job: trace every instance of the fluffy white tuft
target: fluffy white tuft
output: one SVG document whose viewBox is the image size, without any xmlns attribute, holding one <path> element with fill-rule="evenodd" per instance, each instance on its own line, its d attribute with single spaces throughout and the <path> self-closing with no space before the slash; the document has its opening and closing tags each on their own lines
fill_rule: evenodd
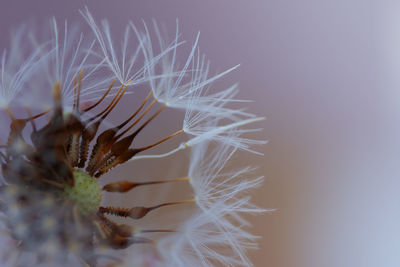
<svg viewBox="0 0 400 267">
<path fill-rule="evenodd" d="M 17 96 L 20 96 L 20 92 L 26 87 L 33 75 L 39 71 L 41 62 L 48 57 L 49 52 L 41 54 L 42 47 L 40 46 L 35 49 L 25 47 L 27 41 L 25 38 L 29 32 L 25 26 L 21 26 L 12 36 L 10 45 L 10 49 L 8 52 L 6 49 L 2 52 L 0 60 L 0 108 L 6 108 L 12 101 L 16 100 L 17 102 L 21 100 L 21 98 L 17 99 Z"/>
</svg>

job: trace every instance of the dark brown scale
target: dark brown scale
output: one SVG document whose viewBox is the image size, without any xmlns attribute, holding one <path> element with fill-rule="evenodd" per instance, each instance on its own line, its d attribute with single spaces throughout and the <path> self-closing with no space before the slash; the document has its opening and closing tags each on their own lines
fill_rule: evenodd
<svg viewBox="0 0 400 267">
<path fill-rule="evenodd" d="M 105 152 L 104 149 L 111 141 L 115 135 L 117 131 L 113 128 L 108 130 L 107 130 L 100 134 L 97 139 L 96 143 L 93 147 L 89 161 L 86 171 L 89 173 L 93 173 L 96 167 L 99 163 L 104 155 Z"/>
<path fill-rule="evenodd" d="M 135 156 L 136 154 L 145 150 L 152 147 L 152 146 L 142 148 L 138 149 L 128 149 L 137 135 L 160 113 L 164 110 L 166 106 L 164 105 L 156 112 L 145 122 L 133 133 L 112 145 L 111 152 L 114 158 L 111 162 L 109 159 L 104 160 L 100 165 L 101 166 L 95 174 L 97 178 L 103 175 L 118 165 L 123 163 Z"/>
<path fill-rule="evenodd" d="M 133 244 L 146 243 L 152 243 L 151 240 L 131 235 L 128 236 L 127 233 L 122 232 L 118 230 L 114 229 L 116 224 L 107 219 L 103 215 L 99 215 L 101 220 L 96 223 L 101 227 L 97 230 L 101 232 L 99 235 L 99 241 L 104 244 L 106 244 L 112 248 L 117 249 L 125 249 Z"/>
<path fill-rule="evenodd" d="M 106 154 L 101 161 L 97 163 L 94 169 L 89 174 L 97 178 L 101 177 L 99 176 L 95 175 L 105 168 L 111 164 L 116 159 L 114 155 L 110 152 Z"/>
<path fill-rule="evenodd" d="M 83 131 L 80 145 L 79 162 L 78 167 L 82 169 L 85 165 L 86 161 L 88 157 L 89 150 L 89 146 L 91 142 L 94 138 L 98 130 L 101 121 L 99 121 L 94 123 L 85 129 Z"/>
<path fill-rule="evenodd" d="M 115 137 L 119 130 L 120 130 L 130 122 L 141 110 L 148 99 L 148 96 L 140 107 L 136 111 L 132 116 L 116 127 L 111 128 L 105 131 L 99 135 L 93 148 L 91 153 L 90 160 L 88 164 L 87 171 L 91 173 L 95 171 L 96 167 L 103 165 L 109 159 L 105 159 L 102 163 L 102 159 L 106 153 L 110 151 L 117 140 L 119 136 Z"/>
<path fill-rule="evenodd" d="M 124 249 L 132 245 L 133 244 L 144 244 L 151 243 L 153 242 L 149 239 L 144 238 L 140 237 L 135 237 L 129 238 L 122 236 L 118 234 L 114 234 L 110 240 L 110 244 L 112 248 L 117 249 Z"/>
<path fill-rule="evenodd" d="M 104 156 L 102 160 L 95 165 L 92 171 L 94 173 L 102 173 L 101 175 L 108 171 L 105 170 L 110 170 L 111 168 L 116 166 L 119 162 L 118 157 L 128 150 L 133 140 L 134 136 L 129 136 L 112 145 L 111 150 L 108 154 Z M 95 177 L 101 177 L 99 176 L 95 175 L 97 176 Z"/>
<path fill-rule="evenodd" d="M 129 217 L 130 211 L 131 210 L 123 208 L 109 207 L 99 207 L 99 212 L 102 214 L 109 214 L 118 216 L 123 217 Z"/>
<path fill-rule="evenodd" d="M 106 173 L 113 168 L 127 160 L 120 160 L 127 156 L 123 154 L 131 154 L 131 152 L 128 152 L 130 146 L 137 135 L 143 130 L 145 126 L 157 116 L 165 107 L 165 106 L 162 107 L 154 114 L 137 130 L 135 132 L 119 141 L 117 140 L 120 138 L 130 129 L 139 122 L 148 111 L 155 102 L 153 101 L 146 110 L 135 122 L 119 135 L 115 136 L 116 133 L 126 125 L 139 113 L 146 103 L 151 94 L 149 94 L 145 99 L 142 104 L 131 117 L 130 117 L 118 126 L 114 128 L 108 130 L 107 134 L 104 136 L 108 144 L 103 145 L 102 146 L 100 142 L 96 142 L 94 154 L 92 151 L 93 157 L 97 160 L 93 160 L 90 164 L 89 173 L 94 174 L 97 178 Z M 111 150 L 111 154 L 100 159 L 104 154 Z M 115 106 L 115 102 L 111 108 L 111 109 Z M 120 97 L 116 100 L 119 101 Z M 124 91 L 120 94 L 122 94 L 126 91 Z M 100 146 L 102 148 L 100 151 Z M 135 152 L 135 154 L 139 152 Z"/>
<path fill-rule="evenodd" d="M 135 138 L 144 128 L 159 112 L 157 112 L 150 118 L 138 129 L 133 133 L 112 145 L 110 154 L 102 159 L 102 160 L 98 165 L 93 168 L 92 173 L 95 173 L 95 177 L 97 178 L 103 175 L 118 165 L 123 163 L 130 159 L 138 153 L 144 150 L 142 149 L 129 149 L 130 146 Z"/>
<path fill-rule="evenodd" d="M 94 176 L 97 178 L 105 174 L 118 165 L 124 163 L 129 160 L 133 157 L 138 153 L 142 151 L 141 150 L 135 149 L 129 149 L 126 151 L 121 155 L 113 158 L 104 165 L 96 172 Z"/>
<path fill-rule="evenodd" d="M 78 166 L 79 158 L 80 141 L 84 127 L 84 126 L 80 120 L 77 116 L 73 114 L 69 114 L 69 115 L 66 120 L 66 127 L 68 131 L 69 135 L 68 140 L 66 143 L 66 150 L 68 155 L 72 166 L 74 167 Z"/>
<path fill-rule="evenodd" d="M 116 192 L 123 193 L 127 192 L 140 185 L 142 184 L 140 183 L 138 183 L 126 181 L 118 181 L 120 182 L 110 183 L 108 184 L 103 187 L 103 190 L 109 192 Z"/>
<path fill-rule="evenodd" d="M 117 225 L 113 222 L 102 215 L 100 213 L 99 216 L 100 221 L 98 221 L 98 226 L 99 224 L 100 229 L 97 230 L 100 231 L 100 232 L 98 236 L 100 242 L 109 246 L 112 248 L 117 249 L 124 249 L 134 243 L 131 240 L 130 236 L 121 235 L 116 229 Z"/>
<path fill-rule="evenodd" d="M 110 231 L 114 232 L 124 237 L 129 237 L 133 236 L 134 231 L 132 226 L 124 224 L 118 224 L 109 219 L 102 214 L 99 211 L 97 215 L 98 217 L 104 225 L 108 227 Z"/>
<path fill-rule="evenodd" d="M 115 107 L 125 92 L 127 87 L 122 85 L 116 95 L 108 106 L 101 112 L 84 123 L 85 125 L 91 121 L 96 120 L 96 121 L 87 126 L 83 132 L 82 137 L 80 151 L 80 159 L 78 167 L 83 168 L 85 164 L 88 157 L 89 149 L 89 145 L 96 135 L 99 127 L 101 123 L 110 113 Z"/>
<path fill-rule="evenodd" d="M 139 219 L 144 217 L 148 213 L 153 210 L 159 207 L 157 206 L 153 206 L 155 207 L 134 207 L 130 209 L 111 207 L 101 207 L 99 208 L 99 212 L 105 214 L 109 214 L 122 217 L 129 217 L 133 219 Z"/>
<path fill-rule="evenodd" d="M 77 166 L 83 168 L 87 159 L 88 155 L 90 142 L 91 142 L 96 134 L 102 119 L 94 123 L 87 127 L 86 125 L 90 122 L 94 120 L 99 117 L 109 109 L 111 105 L 117 97 L 117 95 L 107 108 L 100 113 L 94 116 L 85 122 L 83 122 L 75 116 L 71 115 L 67 123 L 67 127 L 72 135 L 69 139 L 67 144 L 72 145 L 73 142 L 75 146 L 72 158 L 72 162 L 73 166 Z M 90 106 L 82 111 L 80 111 L 79 106 L 79 98 L 80 86 L 77 95 L 75 95 L 74 108 L 78 114 L 83 114 L 81 113 L 87 112 L 99 105 L 105 98 L 109 93 L 115 83 L 115 79 L 109 87 L 103 96 L 94 104 Z M 67 150 L 70 151 L 71 148 Z"/>
<path fill-rule="evenodd" d="M 113 145 L 117 140 L 120 136 L 115 137 L 115 135 L 133 119 L 141 111 L 151 95 L 151 91 L 141 105 L 129 118 L 116 127 L 111 128 L 105 131 L 99 135 L 93 148 L 87 170 L 89 172 L 93 172 L 94 170 L 101 160 L 101 159 L 106 153 L 110 151 Z"/>
<path fill-rule="evenodd" d="M 96 168 L 100 165 L 102 165 L 101 160 L 104 155 L 112 149 L 112 147 L 116 141 L 142 118 L 140 118 L 121 134 L 117 136 L 115 136 L 120 130 L 128 124 L 131 120 L 137 116 L 137 115 L 143 108 L 148 101 L 149 97 L 151 96 L 152 92 L 150 92 L 136 111 L 126 120 L 116 127 L 107 130 L 100 134 L 93 149 L 89 164 L 87 170 L 90 172 L 94 172 Z"/>
<path fill-rule="evenodd" d="M 127 148 L 128 149 L 123 149 L 122 146 L 120 150 L 113 151 L 115 152 L 111 154 L 110 155 L 99 170 L 99 172 L 103 172 L 103 174 L 104 174 L 119 164 L 125 163 L 125 162 L 129 160 L 133 157 L 138 153 L 139 153 L 145 150 L 140 148 L 139 149 L 135 148 L 131 149 Z"/>
</svg>

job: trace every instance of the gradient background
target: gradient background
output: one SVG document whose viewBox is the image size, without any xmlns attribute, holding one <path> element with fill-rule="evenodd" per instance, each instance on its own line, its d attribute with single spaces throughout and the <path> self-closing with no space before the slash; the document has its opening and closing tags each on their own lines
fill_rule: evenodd
<svg viewBox="0 0 400 267">
<path fill-rule="evenodd" d="M 179 17 L 184 39 L 193 40 L 197 31 L 201 31 L 200 48 L 212 61 L 214 70 L 222 70 L 240 63 L 241 67 L 227 78 L 227 84 L 240 81 L 242 98 L 258 100 L 249 107 L 252 112 L 266 116 L 267 120 L 258 124 L 266 130 L 258 136 L 269 139 L 270 143 L 261 148 L 266 157 L 256 157 L 251 161 L 262 166 L 259 171 L 267 177 L 264 186 L 255 193 L 255 202 L 266 208 L 277 208 L 276 212 L 253 218 L 256 232 L 263 236 L 259 250 L 249 253 L 256 266 L 287 267 L 390 267 L 400 266 L 400 211 L 399 206 L 400 174 L 400 5 L 398 1 L 347 0 L 249 0 L 245 1 L 221 0 L 128 0 L 112 1 L 108 0 L 66 1 L 44 0 L 1 0 L 0 19 L 0 43 L 2 48 L 7 43 L 10 29 L 31 18 L 42 21 L 54 15 L 59 19 L 83 21 L 77 11 L 86 4 L 97 19 L 109 18 L 114 31 L 122 30 L 129 19 L 139 24 L 141 19 L 148 21 L 153 18 L 162 23 L 173 33 L 175 18 Z"/>
</svg>

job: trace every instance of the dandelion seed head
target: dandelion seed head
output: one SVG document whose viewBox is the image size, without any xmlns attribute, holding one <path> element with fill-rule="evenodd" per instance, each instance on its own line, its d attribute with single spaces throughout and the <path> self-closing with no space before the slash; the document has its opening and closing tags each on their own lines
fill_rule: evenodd
<svg viewBox="0 0 400 267">
<path fill-rule="evenodd" d="M 231 108 L 231 103 L 247 103 L 235 98 L 238 91 L 237 84 L 225 89 L 214 88 L 214 82 L 235 70 L 237 66 L 210 76 L 210 62 L 199 51 L 199 34 L 195 39 L 188 54 L 181 60 L 180 47 L 188 44 L 180 39 L 178 22 L 175 35 L 171 40 L 163 36 L 156 22 L 151 27 L 144 24 L 142 29 L 129 22 L 121 40 L 115 40 L 107 20 L 102 21 L 100 27 L 86 7 L 81 13 L 93 32 L 83 33 L 66 22 L 60 23 L 55 19 L 50 20 L 48 39 L 36 36 L 34 30 L 30 32 L 29 53 L 16 53 L 24 48 L 15 46 L 11 53 L 3 52 L 0 73 L 0 112 L 6 123 L 0 141 L 1 184 L 0 189 L 0 259 L 7 266 L 34 264 L 44 266 L 106 266 L 110 264 L 146 266 L 211 266 L 220 264 L 228 266 L 252 266 L 245 251 L 256 247 L 257 237 L 248 233 L 249 224 L 243 215 L 260 213 L 265 211 L 250 203 L 249 191 L 261 185 L 262 177 L 251 177 L 254 168 L 246 167 L 231 170 L 226 167 L 235 153 L 258 153 L 253 147 L 266 142 L 246 137 L 258 129 L 248 129 L 247 125 L 264 119 L 240 109 Z M 182 121 L 171 126 L 167 133 L 155 126 L 168 111 L 181 113 Z M 116 170 L 134 162 L 148 164 L 149 170 L 145 177 L 138 178 L 136 172 L 121 173 Z M 169 161 L 179 175 L 164 170 L 164 177 L 154 177 L 150 170 L 158 167 L 161 161 Z M 155 128 L 157 139 L 148 143 L 139 139 Z M 128 109 L 121 107 L 121 102 L 133 95 L 141 101 L 131 103 Z M 23 29 L 15 36 L 14 43 L 21 43 Z M 109 196 L 121 196 L 120 201 L 107 201 Z M 147 88 L 147 92 L 140 92 L 138 88 Z"/>
</svg>

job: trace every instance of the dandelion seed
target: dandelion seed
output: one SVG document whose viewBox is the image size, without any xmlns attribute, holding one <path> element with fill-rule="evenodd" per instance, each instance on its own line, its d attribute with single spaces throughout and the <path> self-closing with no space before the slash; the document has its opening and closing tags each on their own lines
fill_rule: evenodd
<svg viewBox="0 0 400 267">
<path fill-rule="evenodd" d="M 247 232 L 248 222 L 243 218 L 243 214 L 255 214 L 266 211 L 251 204 L 248 191 L 259 186 L 263 178 L 247 178 L 253 169 L 246 167 L 233 171 L 224 170 L 234 153 L 257 152 L 252 147 L 265 142 L 246 138 L 245 134 L 255 131 L 243 127 L 263 119 L 241 110 L 230 108 L 230 103 L 243 101 L 236 100 L 237 85 L 218 91 L 211 88 L 212 83 L 237 67 L 209 77 L 209 64 L 198 51 L 198 36 L 182 67 L 178 68 L 178 47 L 184 44 L 179 39 L 178 27 L 173 42 L 164 41 L 156 24 L 154 28 L 160 52 L 156 53 L 146 24 L 143 32 L 129 23 L 123 38 L 121 50 L 117 50 L 107 21 L 101 31 L 87 9 L 81 13 L 93 31 L 93 36 L 80 34 L 74 34 L 65 23 L 61 32 L 55 19 L 51 21 L 52 39 L 43 42 L 31 35 L 32 48 L 26 57 L 20 58 L 17 52 L 3 53 L 1 68 L 0 106 L 2 114 L 7 117 L 9 127 L 2 127 L 5 138 L 0 145 L 0 158 L 2 182 L 0 189 L 0 261 L 7 266 L 106 266 L 110 264 L 164 266 L 211 266 L 215 264 L 251 266 L 245 251 L 256 247 L 256 237 Z M 158 177 L 136 180 L 127 172 L 125 177 L 109 180 L 115 169 L 139 159 L 155 168 L 160 161 L 182 150 L 191 150 L 190 159 L 171 163 L 188 172 L 176 177 Z M 174 109 L 184 113 L 181 127 L 164 134 L 157 130 L 158 139 L 148 143 L 139 142 L 138 138 L 149 132 L 164 113 Z M 136 93 L 138 85 L 147 85 L 149 90 L 135 108 L 131 106 L 127 116 L 115 122 L 110 116 L 120 111 L 120 104 L 130 93 Z M 151 201 L 147 203 L 137 197 L 114 206 L 105 200 L 104 195 L 139 195 L 147 191 Z M 160 154 L 151 154 L 154 148 L 164 149 L 172 141 L 181 145 Z M 169 192 L 168 186 L 175 188 L 186 187 L 181 196 Z M 33 94 L 51 98 L 51 105 L 39 99 L 32 101 Z M 138 43 L 132 48 L 131 35 L 136 36 Z M 20 45 L 18 34 L 14 42 Z M 182 165 L 189 161 L 187 168 Z"/>
<path fill-rule="evenodd" d="M 8 51 L 5 49 L 2 53 L 0 59 L 0 107 L 3 108 L 7 107 L 11 102 L 21 100 L 16 98 L 20 93 L 23 88 L 27 86 L 29 80 L 39 69 L 40 64 L 50 53 L 39 53 L 42 49 L 41 46 L 31 49 L 27 52 L 23 45 L 27 40 L 23 39 L 27 31 L 25 26 L 20 26 L 11 39 L 10 50 Z"/>
</svg>

